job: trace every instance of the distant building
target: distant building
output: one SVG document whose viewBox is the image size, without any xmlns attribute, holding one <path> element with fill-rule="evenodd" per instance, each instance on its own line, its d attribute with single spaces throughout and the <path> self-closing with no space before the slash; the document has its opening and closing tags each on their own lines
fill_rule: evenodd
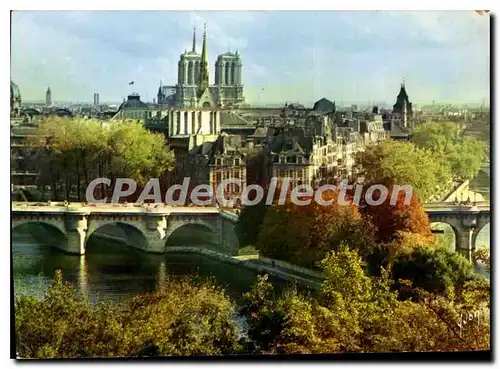
<svg viewBox="0 0 500 369">
<path fill-rule="evenodd" d="M 51 106 L 52 104 L 52 95 L 50 87 L 49 86 L 46 92 L 46 96 L 45 101 L 47 106 Z"/>
<path fill-rule="evenodd" d="M 99 93 L 94 93 L 93 99 L 94 103 L 93 102 L 94 106 L 98 106 L 99 104 Z"/>
<path fill-rule="evenodd" d="M 313 112 L 314 111 L 320 114 L 328 114 L 335 113 L 336 111 L 336 107 L 335 102 L 333 102 L 325 98 L 322 98 L 314 104 L 313 108 Z"/>
<path fill-rule="evenodd" d="M 39 153 L 31 148 L 27 140 L 28 137 L 36 133 L 37 122 L 19 122 L 15 123 L 11 121 L 10 146 L 11 156 L 10 160 L 11 172 L 11 185 L 13 193 L 13 200 L 33 201 L 33 198 L 30 198 L 30 193 L 38 187 L 40 174 L 37 168 L 41 161 Z"/>
<path fill-rule="evenodd" d="M 145 103 L 140 100 L 140 95 L 133 93 L 128 96 L 126 101 L 123 102 L 120 106 L 117 113 L 114 117 L 114 119 L 136 119 L 141 120 L 145 119 L 146 115 L 149 110 L 149 106 Z"/>
<path fill-rule="evenodd" d="M 402 83 L 401 86 L 400 91 L 397 97 L 396 103 L 393 106 L 393 113 L 403 115 L 405 109 L 408 116 L 411 117 L 413 113 L 412 108 L 412 104 L 409 100 L 409 98 L 404 83 Z"/>
<path fill-rule="evenodd" d="M 20 91 L 17 85 L 12 81 L 10 81 L 10 105 L 11 117 L 16 117 L 20 116 L 21 110 L 21 96 Z"/>
</svg>

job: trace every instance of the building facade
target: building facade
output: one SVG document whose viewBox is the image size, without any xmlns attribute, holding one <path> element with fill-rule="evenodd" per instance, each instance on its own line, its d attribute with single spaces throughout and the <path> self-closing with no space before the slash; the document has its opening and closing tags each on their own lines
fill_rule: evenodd
<svg viewBox="0 0 500 369">
<path fill-rule="evenodd" d="M 238 50 L 234 53 L 229 52 L 219 55 L 215 64 L 214 84 L 210 85 L 209 78 L 208 58 L 206 38 L 206 27 L 203 37 L 202 53 L 198 53 L 196 47 L 196 31 L 193 32 L 193 39 L 192 50 L 183 52 L 178 63 L 178 73 L 177 84 L 174 86 L 164 86 L 160 85 L 157 96 L 158 105 L 171 105 L 181 107 L 201 108 L 234 106 L 244 102 L 242 78 L 242 62 Z"/>
<path fill-rule="evenodd" d="M 17 85 L 12 81 L 10 81 L 10 113 L 11 117 L 19 117 L 21 114 L 21 103 L 22 101 L 20 91 Z"/>
</svg>

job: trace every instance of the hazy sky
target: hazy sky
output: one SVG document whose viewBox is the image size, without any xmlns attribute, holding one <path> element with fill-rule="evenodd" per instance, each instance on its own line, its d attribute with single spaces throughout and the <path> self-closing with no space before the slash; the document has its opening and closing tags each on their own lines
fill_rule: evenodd
<svg viewBox="0 0 500 369">
<path fill-rule="evenodd" d="M 92 101 L 94 92 L 99 92 L 101 101 L 120 101 L 132 90 L 127 83 L 135 80 L 134 90 L 147 102 L 155 98 L 160 81 L 167 85 L 175 85 L 177 78 L 177 64 L 180 54 L 191 47 L 193 26 L 197 26 L 197 49 L 201 50 L 203 24 L 207 22 L 210 83 L 214 82 L 214 62 L 218 54 L 238 50 L 242 56 L 244 92 L 247 101 L 251 103 L 298 101 L 308 104 L 324 96 L 338 102 L 393 102 L 399 90 L 400 83 L 404 77 L 412 102 L 432 101 L 477 102 L 489 98 L 489 37 L 489 17 L 477 15 L 471 11 L 422 12 L 284 12 L 152 12 L 148 11 L 120 12 L 46 12 L 24 11 L 12 13 L 11 77 L 20 88 L 23 100 L 43 100 L 46 89 L 50 85 L 54 101 Z"/>
</svg>

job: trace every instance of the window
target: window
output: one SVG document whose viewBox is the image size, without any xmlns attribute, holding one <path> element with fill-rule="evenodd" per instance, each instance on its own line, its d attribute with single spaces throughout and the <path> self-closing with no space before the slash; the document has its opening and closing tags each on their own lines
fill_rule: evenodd
<svg viewBox="0 0 500 369">
<path fill-rule="evenodd" d="M 234 164 L 235 166 L 239 166 L 240 164 L 240 159 L 238 158 L 236 158 Z"/>
<path fill-rule="evenodd" d="M 221 158 L 217 158 L 216 160 L 216 164 L 217 166 L 221 166 L 222 165 L 222 161 Z"/>
</svg>

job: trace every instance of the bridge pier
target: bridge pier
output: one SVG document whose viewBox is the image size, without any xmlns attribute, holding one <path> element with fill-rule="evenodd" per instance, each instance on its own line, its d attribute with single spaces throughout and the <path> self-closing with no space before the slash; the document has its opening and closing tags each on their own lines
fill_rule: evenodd
<svg viewBox="0 0 500 369">
<path fill-rule="evenodd" d="M 143 250 L 152 253 L 163 253 L 165 248 L 166 238 L 167 218 L 165 215 L 157 214 L 149 214 L 145 219 L 146 225 L 146 229 L 144 233 L 147 240 L 147 250 Z"/>
<path fill-rule="evenodd" d="M 81 255 L 85 254 L 85 248 L 87 229 L 87 214 L 82 213 L 80 214 L 66 214 L 65 224 L 67 241 L 66 245 L 66 249 L 62 250 L 70 254 L 74 254 Z"/>
<path fill-rule="evenodd" d="M 473 235 L 474 229 L 470 228 L 464 228 L 457 231 L 456 234 L 456 252 L 464 256 L 467 260 L 472 261 L 472 253 L 474 250 Z"/>
</svg>

